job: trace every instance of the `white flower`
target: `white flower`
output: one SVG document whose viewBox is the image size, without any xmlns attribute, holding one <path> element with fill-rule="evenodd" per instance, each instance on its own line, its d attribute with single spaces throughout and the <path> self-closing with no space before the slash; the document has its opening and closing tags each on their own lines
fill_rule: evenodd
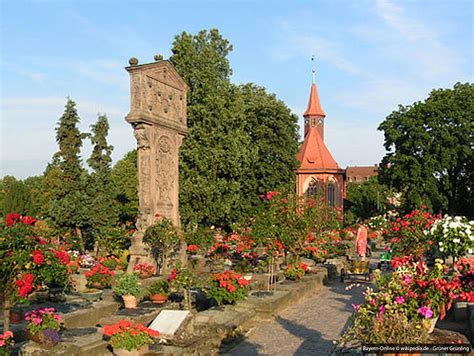
<svg viewBox="0 0 474 356">
<path fill-rule="evenodd" d="M 461 240 L 458 238 L 454 238 L 453 241 L 455 243 L 459 243 Z"/>
<path fill-rule="evenodd" d="M 441 240 L 439 243 L 439 246 L 442 246 L 443 244 L 443 242 Z"/>
<path fill-rule="evenodd" d="M 445 250 L 443 249 L 445 248 L 441 247 L 439 248 L 440 252 L 443 252 Z"/>
</svg>

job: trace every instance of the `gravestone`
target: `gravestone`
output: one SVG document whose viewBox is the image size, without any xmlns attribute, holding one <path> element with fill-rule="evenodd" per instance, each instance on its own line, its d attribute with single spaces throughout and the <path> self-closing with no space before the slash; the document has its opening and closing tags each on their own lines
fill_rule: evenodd
<svg viewBox="0 0 474 356">
<path fill-rule="evenodd" d="M 160 332 L 160 336 L 167 338 L 172 338 L 184 324 L 187 320 L 190 315 L 191 315 L 189 311 L 179 310 L 163 310 L 153 321 L 148 328 Z"/>
<path fill-rule="evenodd" d="M 151 261 L 143 241 L 144 231 L 155 222 L 158 217 L 168 218 L 179 227 L 179 209 L 178 202 L 179 186 L 178 153 L 183 139 L 187 132 L 186 112 L 187 107 L 186 103 L 187 85 L 168 60 L 161 60 L 159 56 L 155 56 L 156 62 L 139 65 L 137 58 L 130 58 L 130 66 L 124 68 L 130 73 L 131 95 L 131 108 L 129 113 L 126 117 L 126 121 L 132 125 L 137 142 L 138 164 L 138 180 L 139 214 L 136 225 L 137 230 L 132 239 L 129 268 L 140 262 Z"/>
</svg>

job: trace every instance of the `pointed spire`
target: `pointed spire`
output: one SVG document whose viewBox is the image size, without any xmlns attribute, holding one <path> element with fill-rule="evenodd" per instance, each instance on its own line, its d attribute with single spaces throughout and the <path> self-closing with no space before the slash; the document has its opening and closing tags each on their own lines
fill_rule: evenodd
<svg viewBox="0 0 474 356">
<path fill-rule="evenodd" d="M 317 88 L 315 83 L 313 82 L 311 89 L 309 101 L 308 106 L 303 116 L 317 116 L 324 117 L 326 116 L 324 112 L 321 107 L 318 94 Z"/>
</svg>

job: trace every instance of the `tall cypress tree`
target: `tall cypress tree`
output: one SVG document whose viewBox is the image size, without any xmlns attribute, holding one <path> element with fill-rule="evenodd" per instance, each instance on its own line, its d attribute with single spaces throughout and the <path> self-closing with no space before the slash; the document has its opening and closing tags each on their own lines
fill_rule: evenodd
<svg viewBox="0 0 474 356">
<path fill-rule="evenodd" d="M 114 191 L 111 179 L 111 167 L 113 146 L 109 145 L 107 141 L 109 126 L 106 115 L 99 115 L 96 123 L 91 126 L 91 132 L 90 137 L 93 148 L 91 156 L 87 161 L 93 171 L 90 176 L 88 188 L 91 206 L 90 207 L 91 225 L 96 232 L 102 232 L 103 228 L 111 227 L 117 221 L 117 211 L 114 199 Z"/>
<path fill-rule="evenodd" d="M 80 153 L 83 142 L 84 134 L 80 132 L 78 126 L 80 119 L 77 113 L 75 102 L 68 98 L 63 115 L 60 117 L 56 131 L 56 140 L 59 146 L 59 150 L 53 159 L 57 164 L 60 170 L 61 182 L 61 186 L 56 186 L 53 195 L 49 214 L 53 220 L 59 227 L 71 229 L 78 238 L 78 243 L 83 245 L 82 234 L 82 229 L 89 224 L 88 203 L 88 197 L 85 190 L 87 179 L 87 172 L 82 168 Z"/>
</svg>

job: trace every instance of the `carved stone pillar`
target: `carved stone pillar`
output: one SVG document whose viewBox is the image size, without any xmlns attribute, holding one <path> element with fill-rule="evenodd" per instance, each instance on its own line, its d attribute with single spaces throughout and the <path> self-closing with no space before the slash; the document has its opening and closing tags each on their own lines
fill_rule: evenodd
<svg viewBox="0 0 474 356">
<path fill-rule="evenodd" d="M 178 153 L 183 139 L 187 132 L 186 115 L 186 101 L 187 85 L 168 60 L 159 60 L 153 63 L 138 65 L 138 61 L 132 58 L 130 62 L 131 66 L 124 68 L 130 73 L 131 83 L 131 111 L 126 117 L 126 121 L 132 125 L 137 142 L 138 160 L 138 176 L 139 214 L 136 225 L 137 231 L 133 237 L 130 252 L 130 268 L 140 261 L 148 260 L 148 253 L 143 242 L 143 235 L 146 229 L 153 224 L 157 216 L 162 216 L 171 220 L 175 225 L 179 227 L 179 207 L 178 203 L 179 187 Z"/>
</svg>

